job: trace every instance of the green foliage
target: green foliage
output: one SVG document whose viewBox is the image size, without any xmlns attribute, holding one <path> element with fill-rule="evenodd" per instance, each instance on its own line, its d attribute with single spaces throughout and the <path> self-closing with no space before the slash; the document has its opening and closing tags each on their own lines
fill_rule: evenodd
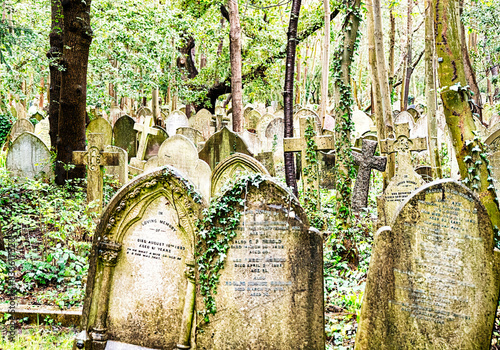
<svg viewBox="0 0 500 350">
<path fill-rule="evenodd" d="M 246 199 L 246 195 L 249 186 L 258 187 L 264 180 L 261 174 L 250 174 L 238 178 L 234 183 L 230 183 L 226 190 L 222 191 L 224 195 L 211 201 L 209 208 L 205 209 L 203 213 L 203 218 L 198 223 L 198 229 L 196 249 L 196 261 L 198 266 L 200 291 L 205 304 L 205 309 L 200 312 L 203 321 L 208 323 L 210 314 L 214 315 L 217 311 L 214 296 L 217 292 L 217 287 L 219 282 L 220 272 L 224 267 L 227 254 L 230 244 L 236 235 L 236 229 L 239 224 L 242 215 L 241 208 L 245 205 Z"/>
<path fill-rule="evenodd" d="M 0 148 L 3 143 L 4 143 L 6 138 L 9 133 L 12 126 L 11 119 L 8 115 L 0 114 Z"/>
<path fill-rule="evenodd" d="M 23 326 L 23 329 L 18 332 L 16 330 L 16 336 L 13 342 L 11 342 L 5 337 L 0 337 L 0 348 L 7 350 L 35 350 L 46 349 L 71 350 L 73 346 L 75 334 L 75 330 L 54 325 L 48 325 L 46 326 L 41 326 L 31 327 Z"/>
</svg>

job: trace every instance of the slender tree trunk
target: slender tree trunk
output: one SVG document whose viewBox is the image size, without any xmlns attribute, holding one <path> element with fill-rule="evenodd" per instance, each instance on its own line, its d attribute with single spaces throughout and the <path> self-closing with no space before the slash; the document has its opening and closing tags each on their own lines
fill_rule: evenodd
<svg viewBox="0 0 500 350">
<path fill-rule="evenodd" d="M 432 0 L 425 0 L 425 63 L 426 91 L 427 113 L 428 139 L 428 145 L 433 178 L 438 179 L 442 178 L 442 171 L 439 150 L 438 137 L 437 116 L 436 112 L 437 104 L 436 83 L 435 74 L 435 49 L 434 18 L 434 13 L 432 4 Z"/>
<path fill-rule="evenodd" d="M 392 6 L 389 8 L 390 20 L 389 45 L 389 53 L 388 68 L 389 82 L 390 92 L 392 93 L 394 82 L 395 66 L 394 68 L 395 52 L 395 41 L 396 27 L 395 18 Z"/>
<path fill-rule="evenodd" d="M 51 31 L 49 35 L 50 48 L 46 56 L 50 59 L 49 71 L 50 69 L 49 106 L 48 114 L 49 118 L 49 132 L 52 148 L 55 148 L 57 143 L 58 126 L 60 103 L 61 79 L 61 72 L 59 68 L 63 50 L 63 17 L 61 1 L 59 0 L 51 0 Z"/>
<path fill-rule="evenodd" d="M 328 80 L 329 74 L 330 52 L 330 9 L 329 0 L 323 0 L 324 9 L 325 15 L 324 14 L 325 21 L 324 34 L 324 38 L 322 56 L 322 68 L 321 91 L 321 102 L 319 111 L 319 115 L 323 126 L 326 113 L 327 106 L 328 100 Z"/>
<path fill-rule="evenodd" d="M 288 33 L 286 64 L 284 91 L 284 137 L 289 138 L 293 137 L 293 99 L 294 77 L 296 50 L 297 43 L 296 39 L 297 35 L 297 30 L 301 4 L 301 0 L 292 0 L 292 4 Z M 285 158 L 285 173 L 287 185 L 292 188 L 294 193 L 298 198 L 298 191 L 297 187 L 293 152 L 288 152 L 284 154 Z"/>
<path fill-rule="evenodd" d="M 78 150 L 85 150 L 86 91 L 87 85 L 87 73 L 89 50 L 92 38 L 92 30 L 90 24 L 90 12 L 91 0 L 84 2 L 80 0 L 66 0 L 62 1 L 64 26 L 63 43 L 63 65 L 66 69 L 62 72 L 58 131 L 57 148 L 56 183 L 63 184 L 66 179 L 83 178 L 85 171 L 85 166 L 77 166 L 66 173 L 63 166 L 72 162 L 72 152 Z"/>
<path fill-rule="evenodd" d="M 408 106 L 409 89 L 412 71 L 412 42 L 413 24 L 412 15 L 411 15 L 413 8 L 414 0 L 408 0 L 407 23 L 407 29 L 406 52 L 404 75 L 403 83 L 401 87 L 401 104 L 402 110 L 407 110 Z"/>
<path fill-rule="evenodd" d="M 231 73 L 231 90 L 233 114 L 233 132 L 243 132 L 243 118 L 242 95 L 242 67 L 241 44 L 241 28 L 239 19 L 238 6 L 237 0 L 229 0 L 228 3 L 230 22 L 230 51 Z"/>
<path fill-rule="evenodd" d="M 475 190 L 486 209 L 497 234 L 500 226 L 500 212 L 494 188 L 491 182 L 491 175 L 488 166 L 488 162 L 482 160 L 483 154 L 487 154 L 481 143 L 476 142 L 474 133 L 475 126 L 468 100 L 469 96 L 468 92 L 458 89 L 450 89 L 457 86 L 458 82 L 463 87 L 467 85 L 464 68 L 463 61 L 460 31 L 459 2 L 455 0 L 433 0 L 433 7 L 435 11 L 436 45 L 436 55 L 442 59 L 438 66 L 439 81 L 442 87 L 447 87 L 442 90 L 441 95 L 446 121 L 450 129 L 453 145 L 455 149 L 461 177 L 467 180 L 468 186 Z M 478 180 L 469 178 L 469 175 L 477 176 Z M 468 161 L 468 156 L 473 157 L 472 162 Z"/>
</svg>

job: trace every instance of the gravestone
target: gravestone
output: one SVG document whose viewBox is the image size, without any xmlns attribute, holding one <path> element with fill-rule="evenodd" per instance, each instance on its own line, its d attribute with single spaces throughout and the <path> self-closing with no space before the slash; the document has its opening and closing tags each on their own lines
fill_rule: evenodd
<svg viewBox="0 0 500 350">
<path fill-rule="evenodd" d="M 293 121 L 294 128 L 293 135 L 295 137 L 300 137 L 300 134 L 301 136 L 303 132 L 300 128 L 301 128 L 301 123 L 300 121 L 302 117 L 308 118 L 310 117 L 314 119 L 316 124 L 315 126 L 315 130 L 318 130 L 318 135 L 321 135 L 322 129 L 322 124 L 320 119 L 317 113 L 310 109 L 306 108 L 301 108 L 296 112 L 294 112 Z"/>
<path fill-rule="evenodd" d="M 213 135 L 208 139 L 203 148 L 199 153 L 199 158 L 208 163 L 212 170 L 222 161 L 234 153 L 243 153 L 251 156 L 252 155 L 243 139 L 237 134 L 224 127 L 224 128 Z"/>
<path fill-rule="evenodd" d="M 245 123 L 244 128 L 247 130 L 255 131 L 258 123 L 262 116 L 257 110 L 253 109 L 254 110 L 249 111 L 247 115 L 245 117 Z"/>
<path fill-rule="evenodd" d="M 103 204 L 103 171 L 102 167 L 107 166 L 119 166 L 120 154 L 118 153 L 104 151 L 106 145 L 104 141 L 105 138 L 103 134 L 87 134 L 88 144 L 86 151 L 73 151 L 73 163 L 77 165 L 86 165 L 87 171 L 87 203 L 93 203 L 93 206 L 88 209 L 92 212 L 101 213 Z"/>
<path fill-rule="evenodd" d="M 271 122 L 276 118 L 273 114 L 265 113 L 267 114 L 263 115 L 257 124 L 256 129 L 256 133 L 262 143 L 266 143 L 266 132 L 267 128 Z"/>
<path fill-rule="evenodd" d="M 266 168 L 270 175 L 270 176 L 275 177 L 276 175 L 275 163 L 274 158 L 275 158 L 273 152 L 261 152 L 255 156 L 255 159 L 259 162 Z"/>
<path fill-rule="evenodd" d="M 420 175 L 425 182 L 428 183 L 433 181 L 432 174 L 432 167 L 427 165 L 422 165 L 415 168 L 415 172 Z"/>
<path fill-rule="evenodd" d="M 10 137 L 11 141 L 13 141 L 20 135 L 25 132 L 28 132 L 33 133 L 34 131 L 34 127 L 32 123 L 29 120 L 25 119 L 18 119 L 13 125 L 10 131 Z"/>
<path fill-rule="evenodd" d="M 145 171 L 149 170 L 153 168 L 168 165 L 178 170 L 183 176 L 191 181 L 202 195 L 206 198 L 210 198 L 210 182 L 211 170 L 208 164 L 204 161 L 198 158 L 198 152 L 196 146 L 186 137 L 182 135 L 174 135 L 163 142 L 159 149 L 157 157 L 151 158 L 144 166 Z"/>
<path fill-rule="evenodd" d="M 411 114 L 415 121 L 419 121 L 418 120 L 421 116 L 419 112 L 415 108 L 411 107 L 407 109 L 407 112 Z"/>
<path fill-rule="evenodd" d="M 269 175 L 269 173 L 263 164 L 262 164 L 254 158 L 245 154 L 239 153 L 235 153 L 222 161 L 216 166 L 211 175 L 210 181 L 211 185 L 211 197 L 215 197 L 227 182 L 236 178 L 240 175 L 251 173 L 260 173 L 265 175 Z"/>
<path fill-rule="evenodd" d="M 177 133 L 178 135 L 182 135 L 186 137 L 191 141 L 194 143 L 198 150 L 199 151 L 202 149 L 204 144 L 205 140 L 202 133 L 198 130 L 194 128 L 190 127 L 181 127 L 177 129 Z"/>
<path fill-rule="evenodd" d="M 180 111 L 173 111 L 167 118 L 165 121 L 165 127 L 166 131 L 169 136 L 172 136 L 176 134 L 176 130 L 180 127 L 188 127 L 189 125 L 188 119 L 184 113 Z"/>
<path fill-rule="evenodd" d="M 283 143 L 284 133 L 284 118 L 276 118 L 271 121 L 266 129 L 265 134 L 265 138 L 266 142 L 263 146 L 264 151 L 273 151 L 273 163 L 284 163 Z"/>
<path fill-rule="evenodd" d="M 355 130 L 355 132 L 351 135 L 357 139 L 361 137 L 364 133 L 374 130 L 375 126 L 375 125 L 372 119 L 364 112 L 360 110 L 355 110 L 352 114 L 352 120 L 354 124 Z"/>
<path fill-rule="evenodd" d="M 378 145 L 378 141 L 367 140 L 363 140 L 362 149 L 362 153 L 353 152 L 354 163 L 359 166 L 358 173 L 353 191 L 352 202 L 352 209 L 354 212 L 358 212 L 367 207 L 369 189 L 371 174 L 371 170 L 374 169 L 382 172 L 385 171 L 387 161 L 387 157 L 374 156 L 375 152 Z"/>
<path fill-rule="evenodd" d="M 6 159 L 6 169 L 14 176 L 18 177 L 22 180 L 26 179 L 51 179 L 53 175 L 51 163 L 51 156 L 49 150 L 42 140 L 32 133 L 28 132 L 24 132 L 15 139 L 8 151 Z"/>
<path fill-rule="evenodd" d="M 394 125 L 397 139 L 388 139 L 380 141 L 381 154 L 397 153 L 396 157 L 398 165 L 394 176 L 389 182 L 383 194 L 377 200 L 378 213 L 380 225 L 386 225 L 390 223 L 394 216 L 397 208 L 401 202 L 405 200 L 412 192 L 424 184 L 422 177 L 415 172 L 411 163 L 411 151 L 422 151 L 427 149 L 427 140 L 424 138 L 409 139 L 410 133 L 408 123 Z"/>
<path fill-rule="evenodd" d="M 300 119 L 300 137 L 290 138 L 284 138 L 284 152 L 301 152 L 301 176 L 303 185 L 304 197 L 306 201 L 312 200 L 316 201 L 316 205 L 319 210 L 320 207 L 319 174 L 320 170 L 317 163 L 308 162 L 306 153 L 308 140 L 306 140 L 306 129 L 308 124 L 313 125 L 313 130 L 317 132 L 317 124 L 315 118 L 310 118 L 304 117 Z M 316 144 L 316 147 L 314 151 L 326 150 L 330 150 L 334 149 L 334 137 L 330 135 L 324 136 L 315 136 L 312 138 Z M 306 172 L 304 169 L 312 167 Z"/>
<path fill-rule="evenodd" d="M 295 197 L 279 184 L 267 178 L 259 187 L 248 186 L 244 208 L 238 205 L 235 209 L 242 213 L 239 224 L 235 231 L 236 235 L 230 244 L 227 254 L 225 267 L 221 270 L 215 298 L 216 314 L 210 316 L 210 322 L 202 326 L 203 332 L 197 335 L 197 350 L 221 349 L 242 350 L 293 350 L 298 349 L 317 350 L 325 348 L 324 334 L 322 249 L 323 239 L 317 230 L 309 229 L 305 212 Z M 205 307 L 202 294 L 198 290 L 197 297 L 197 309 L 201 310 Z"/>
<path fill-rule="evenodd" d="M 355 350 L 390 349 L 489 349 L 496 311 L 500 282 L 500 259 L 498 250 L 494 249 L 494 235 L 491 222 L 483 205 L 471 191 L 453 180 L 437 180 L 419 189 L 400 206 L 391 225 L 380 228 L 375 237 L 356 340 Z"/>
<path fill-rule="evenodd" d="M 145 160 L 145 156 L 147 151 L 148 141 L 150 135 L 157 135 L 159 131 L 153 127 L 154 124 L 152 115 L 150 115 L 145 118 L 144 124 L 136 123 L 134 125 L 134 130 L 141 132 L 140 136 L 138 148 L 136 156 L 130 160 L 130 172 L 135 175 L 141 173 L 144 166 Z"/>
<path fill-rule="evenodd" d="M 253 154 L 257 154 L 261 152 L 262 150 L 262 144 L 261 140 L 258 136 L 258 135 L 247 130 L 242 131 L 244 132 L 237 133 L 243 140 L 247 146 L 249 151 Z"/>
<path fill-rule="evenodd" d="M 153 157 L 157 155 L 158 155 L 159 150 L 164 141 L 169 138 L 168 134 L 167 134 L 166 130 L 159 126 L 156 125 L 152 128 L 157 131 L 157 134 L 153 135 L 152 135 L 148 138 L 145 156 L 144 160 L 148 160 Z"/>
<path fill-rule="evenodd" d="M 153 116 L 152 110 L 148 107 L 143 106 L 139 108 L 136 113 L 136 118 L 137 122 L 143 124 L 146 119 L 146 117 L 151 116 Z"/>
<path fill-rule="evenodd" d="M 212 115 L 209 111 L 205 109 L 200 109 L 193 117 L 189 118 L 188 122 L 190 127 L 196 129 L 201 132 L 205 140 L 209 138 L 212 134 L 211 131 L 211 127 Z"/>
<path fill-rule="evenodd" d="M 101 117 L 93 120 L 87 125 L 86 130 L 86 135 L 93 134 L 103 134 L 103 141 L 105 146 L 112 144 L 113 133 L 113 129 L 110 123 L 105 119 Z"/>
<path fill-rule="evenodd" d="M 116 146 L 111 146 L 106 146 L 104 151 L 107 152 L 118 153 L 118 165 L 111 165 L 105 166 L 105 174 L 113 176 L 122 186 L 128 182 L 128 156 L 126 151 Z"/>
<path fill-rule="evenodd" d="M 125 186 L 113 197 L 103 214 L 94 235 L 91 255 L 89 259 L 89 272 L 81 322 L 85 349 L 189 349 L 193 340 L 195 291 L 194 266 L 194 249 L 196 221 L 201 218 L 202 200 L 192 185 L 172 168 L 165 167 L 152 172 L 140 175 Z"/>
<path fill-rule="evenodd" d="M 335 189 L 336 184 L 335 180 L 336 176 L 335 171 L 335 161 L 336 159 L 335 154 L 335 150 L 325 152 L 321 151 L 317 153 L 319 162 L 320 172 L 320 187 L 328 189 Z"/>
<path fill-rule="evenodd" d="M 394 124 L 401 124 L 408 123 L 410 131 L 415 127 L 415 121 L 412 115 L 406 111 L 401 111 L 394 119 Z"/>
<path fill-rule="evenodd" d="M 34 130 L 34 134 L 36 135 L 44 142 L 46 146 L 50 149 L 51 145 L 50 134 L 49 136 L 50 126 L 48 118 L 45 118 L 38 122 L 35 126 Z"/>
<path fill-rule="evenodd" d="M 135 121 L 129 115 L 124 115 L 118 119 L 115 123 L 113 127 L 113 143 L 114 145 L 123 149 L 128 152 L 128 161 L 137 155 L 137 135 L 138 131 L 134 129 Z"/>
</svg>

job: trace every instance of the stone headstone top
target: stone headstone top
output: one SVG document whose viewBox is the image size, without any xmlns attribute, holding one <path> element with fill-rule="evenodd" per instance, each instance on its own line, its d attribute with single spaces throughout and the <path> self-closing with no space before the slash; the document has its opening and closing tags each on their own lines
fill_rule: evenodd
<svg viewBox="0 0 500 350">
<path fill-rule="evenodd" d="M 364 112 L 360 110 L 355 110 L 352 114 L 352 120 L 354 124 L 355 128 L 355 132 L 352 136 L 356 138 L 358 138 L 366 132 L 370 131 L 371 130 L 375 127 L 373 120 Z"/>
<path fill-rule="evenodd" d="M 261 113 L 254 109 L 250 111 L 249 111 L 245 118 L 245 129 L 248 130 L 255 131 L 257 127 L 257 125 L 259 121 L 262 117 Z"/>
<path fill-rule="evenodd" d="M 409 113 L 406 111 L 401 111 L 394 119 L 394 124 L 399 124 L 408 123 L 409 125 L 409 129 L 411 130 L 413 129 L 415 125 L 415 121 L 413 116 Z"/>
<path fill-rule="evenodd" d="M 256 133 L 259 138 L 261 141 L 265 141 L 266 136 L 265 135 L 268 125 L 269 127 L 270 122 L 274 120 L 275 116 L 273 114 L 265 113 L 261 118 L 257 124 L 256 129 Z"/>
<path fill-rule="evenodd" d="M 10 132 L 11 138 L 12 142 L 13 141 L 20 135 L 25 132 L 28 132 L 33 133 L 34 131 L 34 127 L 32 123 L 27 119 L 18 119 L 13 125 Z"/>
<path fill-rule="evenodd" d="M 143 123 L 147 116 L 153 116 L 152 110 L 148 107 L 143 106 L 139 108 L 136 113 L 136 118 L 137 122 L 142 123 Z"/>
<path fill-rule="evenodd" d="M 188 119 L 184 113 L 178 110 L 170 113 L 170 114 L 165 121 L 165 127 L 166 131 L 169 136 L 172 136 L 176 134 L 176 130 L 180 127 L 186 127 L 190 126 L 188 120 Z"/>
<path fill-rule="evenodd" d="M 112 341 L 107 346 L 133 345 L 151 349 L 189 349 L 194 336 L 192 329 L 194 314 L 195 289 L 194 278 L 194 252 L 196 221 L 201 218 L 203 202 L 193 185 L 172 168 L 164 167 L 137 177 L 119 190 L 111 200 L 103 214 L 94 235 L 88 278 L 81 323 L 89 338 L 85 344 L 85 349 L 106 349 L 106 341 Z"/>
<path fill-rule="evenodd" d="M 406 199 L 399 208 L 390 226 L 383 227 L 376 233 L 356 340 L 355 350 L 383 349 L 489 349 L 496 311 L 500 284 L 500 259 L 498 250 L 494 249 L 494 235 L 491 222 L 485 208 L 471 191 L 453 180 L 438 180 L 425 185 Z"/>
<path fill-rule="evenodd" d="M 152 128 L 158 132 L 154 135 L 150 135 L 150 136 L 147 141 L 147 144 L 145 156 L 144 160 L 148 160 L 152 157 L 157 155 L 161 146 L 165 140 L 169 138 L 167 132 L 161 127 L 156 125 Z"/>
<path fill-rule="evenodd" d="M 216 166 L 211 175 L 211 196 L 213 197 L 219 193 L 226 183 L 240 175 L 251 173 L 260 173 L 264 175 L 269 175 L 269 173 L 263 164 L 262 164 L 254 158 L 248 155 L 240 153 L 235 153 L 224 160 Z"/>
<path fill-rule="evenodd" d="M 6 169 L 14 176 L 19 177 L 21 181 L 28 179 L 51 179 L 53 175 L 51 163 L 51 156 L 49 150 L 43 141 L 34 134 L 30 132 L 24 132 L 15 139 L 8 151 L 6 161 Z"/>
<path fill-rule="evenodd" d="M 118 165 L 109 165 L 105 166 L 105 174 L 108 175 L 113 176 L 122 186 L 128 182 L 128 157 L 127 153 L 124 149 L 114 146 L 109 145 L 104 148 L 105 153 L 118 153 Z"/>
<path fill-rule="evenodd" d="M 35 126 L 34 130 L 34 134 L 36 135 L 44 142 L 46 146 L 50 149 L 51 145 L 50 135 L 49 134 L 50 130 L 50 126 L 48 118 L 39 121 Z"/>
<path fill-rule="evenodd" d="M 238 226 L 235 230 L 236 235 L 231 243 L 226 256 L 226 266 L 221 271 L 217 292 L 214 296 L 217 309 L 217 313 L 210 318 L 210 322 L 202 326 L 204 332 L 197 335 L 197 348 L 202 349 L 229 349 L 236 350 L 259 349 L 294 349 L 323 350 L 325 346 L 324 337 L 322 252 L 323 239 L 317 230 L 309 229 L 306 214 L 295 197 L 280 185 L 270 179 L 266 179 L 259 187 L 249 186 L 245 196 L 245 205 L 234 208 L 242 213 Z M 200 310 L 205 307 L 201 293 L 197 294 L 197 308 Z"/>
<path fill-rule="evenodd" d="M 185 136 L 191 141 L 194 143 L 198 150 L 199 151 L 201 150 L 203 145 L 205 141 L 205 139 L 200 131 L 194 128 L 190 127 L 181 127 L 177 129 L 177 134 Z"/>
<path fill-rule="evenodd" d="M 238 133 L 237 133 L 243 140 L 252 154 L 257 154 L 261 152 L 263 147 L 261 139 L 260 139 L 256 133 L 251 132 L 247 130 L 242 131 L 244 132 Z"/>
<path fill-rule="evenodd" d="M 135 122 L 130 116 L 124 115 L 118 119 L 115 123 L 113 127 L 113 143 L 114 145 L 123 149 L 127 152 L 129 162 L 131 158 L 136 156 L 137 152 L 137 135 L 138 131 L 134 127 Z"/>
<path fill-rule="evenodd" d="M 322 124 L 318 114 L 311 109 L 307 108 L 301 108 L 295 113 L 293 117 L 294 133 L 294 137 L 300 137 L 300 134 L 301 136 L 303 132 L 300 128 L 301 128 L 301 121 L 300 123 L 301 118 L 305 117 L 306 118 L 310 117 L 314 118 L 316 124 L 315 129 L 318 130 L 318 135 L 321 135 L 322 131 Z"/>
<path fill-rule="evenodd" d="M 86 135 L 93 134 L 103 134 L 103 139 L 105 147 L 112 144 L 113 130 L 111 124 L 105 119 L 101 117 L 93 120 L 87 125 L 86 130 Z"/>
<path fill-rule="evenodd" d="M 224 127 L 224 128 L 213 135 L 208 139 L 203 148 L 199 153 L 199 157 L 210 165 L 211 169 L 215 169 L 217 165 L 232 154 L 237 153 L 243 153 L 251 156 L 252 155 L 243 139 L 237 134 Z"/>
<path fill-rule="evenodd" d="M 193 116 L 188 120 L 189 127 L 196 129 L 202 133 L 204 140 L 208 139 L 211 135 L 211 127 L 212 115 L 209 111 L 205 109 L 201 109 Z"/>
<path fill-rule="evenodd" d="M 500 130 L 496 130 L 498 131 L 494 132 L 487 137 L 485 141 L 485 144 L 489 146 L 490 151 L 494 152 L 499 151 L 500 151 Z"/>
</svg>

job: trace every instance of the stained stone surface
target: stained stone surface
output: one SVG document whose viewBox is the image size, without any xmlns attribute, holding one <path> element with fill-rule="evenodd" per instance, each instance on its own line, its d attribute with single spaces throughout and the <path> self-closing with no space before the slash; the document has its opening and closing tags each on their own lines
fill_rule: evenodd
<svg viewBox="0 0 500 350">
<path fill-rule="evenodd" d="M 355 128 L 355 131 L 352 136 L 356 138 L 360 137 L 365 133 L 372 130 L 375 126 L 375 125 L 372 119 L 364 112 L 360 110 L 355 110 L 352 115 L 352 120 L 354 124 Z"/>
<path fill-rule="evenodd" d="M 177 134 L 182 135 L 186 137 L 191 141 L 194 143 L 198 150 L 199 151 L 201 150 L 203 145 L 204 145 L 205 139 L 200 131 L 194 128 L 190 127 L 181 127 L 177 129 Z"/>
<path fill-rule="evenodd" d="M 193 117 L 189 118 L 188 122 L 190 127 L 196 129 L 202 133 L 204 140 L 208 139 L 211 135 L 211 127 L 212 115 L 209 111 L 205 109 L 200 109 Z"/>
<path fill-rule="evenodd" d="M 384 226 L 376 233 L 362 308 L 355 349 L 440 349 L 489 349 L 496 311 L 500 282 L 500 259 L 498 250 L 494 249 L 492 224 L 484 207 L 471 191 L 453 180 L 439 180 L 428 184 L 417 191 L 401 205 L 391 226 Z"/>
<path fill-rule="evenodd" d="M 255 131 L 258 123 L 262 116 L 257 110 L 253 109 L 254 110 L 249 111 L 247 115 L 243 116 L 245 117 L 245 123 L 244 128 L 247 130 L 251 130 Z"/>
<path fill-rule="evenodd" d="M 199 158 L 208 163 L 212 170 L 222 161 L 234 153 L 243 153 L 251 156 L 252 155 L 243 139 L 237 134 L 224 127 L 224 128 L 210 137 L 205 144 L 203 148 L 199 153 Z"/>
<path fill-rule="evenodd" d="M 190 126 L 188 120 L 187 116 L 182 112 L 180 111 L 173 111 L 167 118 L 165 121 L 165 129 L 168 135 L 168 136 L 172 136 L 176 134 L 176 130 L 180 127 L 186 127 Z"/>
<path fill-rule="evenodd" d="M 46 118 L 41 120 L 35 125 L 34 132 L 34 134 L 38 136 L 45 144 L 50 150 L 51 145 L 50 134 L 49 136 L 50 126 L 48 118 Z"/>
<path fill-rule="evenodd" d="M 145 157 L 144 159 L 147 160 L 154 156 L 158 155 L 158 154 L 160 147 L 165 140 L 168 139 L 168 134 L 166 130 L 159 126 L 154 125 L 153 129 L 157 130 L 157 134 L 155 135 L 151 135 L 148 137 L 146 150 Z"/>
<path fill-rule="evenodd" d="M 253 154 L 257 154 L 261 152 L 262 150 L 262 142 L 261 140 L 256 133 L 250 132 L 247 130 L 242 131 L 244 132 L 238 133 L 237 133 L 243 140 L 247 146 L 249 151 Z"/>
<path fill-rule="evenodd" d="M 20 135 L 25 132 L 28 132 L 33 133 L 34 131 L 34 127 L 32 123 L 29 120 L 25 119 L 18 119 L 13 125 L 10 132 L 11 137 L 11 141 L 13 141 Z"/>
<path fill-rule="evenodd" d="M 91 133 L 98 134 L 103 134 L 104 140 L 104 144 L 105 146 L 113 144 L 112 143 L 113 133 L 113 129 L 111 125 L 106 119 L 102 118 L 98 118 L 93 120 L 87 125 L 86 132 L 87 135 Z"/>
<path fill-rule="evenodd" d="M 211 317 L 210 323 L 203 325 L 204 332 L 197 335 L 197 350 L 217 349 L 222 350 L 306 350 L 325 349 L 324 334 L 322 258 L 322 238 L 317 230 L 309 229 L 305 213 L 294 196 L 272 180 L 267 180 L 258 187 L 249 186 L 246 196 L 246 205 L 237 209 L 242 211 L 240 223 L 236 230 L 237 234 L 231 244 L 226 257 L 226 265 L 221 272 L 220 281 L 215 298 L 217 313 Z M 197 300 L 197 309 L 201 310 L 204 306 L 203 298 L 198 291 Z"/>
<path fill-rule="evenodd" d="M 256 133 L 262 143 L 265 143 L 266 137 L 266 132 L 267 128 L 272 121 L 276 118 L 273 114 L 267 113 L 261 117 L 261 118 L 257 124 L 256 129 Z"/>
<path fill-rule="evenodd" d="M 321 121 L 317 113 L 310 109 L 306 108 L 301 108 L 294 114 L 293 119 L 294 130 L 293 135 L 295 137 L 300 137 L 301 133 L 304 133 L 301 129 L 301 124 L 300 119 L 304 117 L 306 118 L 313 117 L 316 123 L 315 129 L 318 131 L 318 135 L 321 135 L 322 133 Z"/>
<path fill-rule="evenodd" d="M 265 175 L 269 175 L 269 173 L 263 164 L 262 164 L 254 158 L 245 154 L 239 153 L 235 153 L 227 158 L 216 166 L 211 175 L 211 197 L 215 196 L 228 181 L 236 179 L 240 175 L 251 173 L 260 173 Z"/>
<path fill-rule="evenodd" d="M 272 177 L 276 177 L 275 157 L 275 153 L 271 152 L 261 152 L 255 156 L 255 159 L 263 165 L 267 170 Z"/>
<path fill-rule="evenodd" d="M 199 219 L 203 205 L 193 186 L 172 168 L 167 167 L 139 176 L 122 188 L 112 199 L 102 216 L 94 235 L 91 255 L 89 259 L 90 265 L 81 323 L 91 339 L 85 345 L 86 349 L 104 349 L 107 340 L 155 349 L 173 349 L 178 344 L 189 348 L 194 332 L 192 333 L 195 295 L 194 274 L 195 223 Z M 108 349 L 117 349 L 115 343 Z"/>
<path fill-rule="evenodd" d="M 400 124 L 407 123 L 409 124 L 410 132 L 415 126 L 415 122 L 414 118 L 411 114 L 406 111 L 401 111 L 394 119 L 394 124 Z"/>
<path fill-rule="evenodd" d="M 39 179 L 43 178 L 50 179 L 53 175 L 50 160 L 51 159 L 49 150 L 42 140 L 32 133 L 30 132 L 24 132 L 15 139 L 7 153 L 6 164 L 6 168 L 13 176 L 17 176 L 22 180 L 27 178 L 30 179 Z"/>
<path fill-rule="evenodd" d="M 137 155 L 137 135 L 138 131 L 134 129 L 135 121 L 129 115 L 124 115 L 117 120 L 114 125 L 113 130 L 113 143 L 114 145 L 123 149 L 128 152 L 128 160 Z"/>
<path fill-rule="evenodd" d="M 119 154 L 118 159 L 119 165 L 111 165 L 105 166 L 105 174 L 113 176 L 117 180 L 118 180 L 121 185 L 123 185 L 128 182 L 128 159 L 127 152 L 123 149 L 116 146 L 105 146 L 105 152 L 111 152 Z"/>
</svg>

